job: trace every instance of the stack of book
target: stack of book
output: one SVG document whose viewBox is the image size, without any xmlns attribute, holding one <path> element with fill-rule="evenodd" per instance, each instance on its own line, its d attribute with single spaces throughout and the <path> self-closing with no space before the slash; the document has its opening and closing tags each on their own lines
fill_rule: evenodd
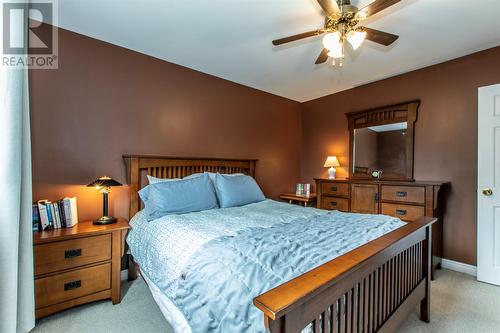
<svg viewBox="0 0 500 333">
<path fill-rule="evenodd" d="M 309 197 L 311 192 L 311 184 L 297 184 L 296 187 L 296 195 L 298 196 L 302 196 Z"/>
<path fill-rule="evenodd" d="M 78 223 L 78 219 L 76 197 L 71 198 L 65 198 L 53 203 L 47 200 L 41 200 L 33 205 L 33 231 L 41 231 L 61 228 L 72 227 Z"/>
</svg>

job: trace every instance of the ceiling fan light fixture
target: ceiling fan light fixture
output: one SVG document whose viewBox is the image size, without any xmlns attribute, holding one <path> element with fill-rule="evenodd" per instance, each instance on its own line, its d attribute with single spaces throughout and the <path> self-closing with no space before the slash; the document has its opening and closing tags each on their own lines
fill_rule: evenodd
<svg viewBox="0 0 500 333">
<path fill-rule="evenodd" d="M 324 47 L 330 51 L 333 49 L 337 49 L 341 43 L 341 36 L 340 32 L 336 31 L 324 35 L 323 42 Z"/>
<path fill-rule="evenodd" d="M 322 40 L 324 47 L 314 63 L 317 65 L 325 63 L 330 57 L 334 66 L 337 62 L 342 67 L 345 52 L 344 48 L 347 41 L 356 51 L 362 44 L 365 39 L 384 46 L 388 46 L 394 43 L 400 36 L 358 25 L 360 21 L 370 17 L 394 5 L 403 0 L 374 0 L 368 5 L 361 9 L 351 4 L 351 0 L 316 0 L 325 13 L 323 28 L 294 35 L 272 41 L 272 45 L 276 46 L 292 42 L 325 34 Z"/>
<path fill-rule="evenodd" d="M 349 43 L 350 43 L 354 50 L 357 50 L 361 45 L 365 39 L 366 37 L 366 32 L 364 31 L 359 31 L 351 30 L 347 35 L 347 39 Z"/>
</svg>

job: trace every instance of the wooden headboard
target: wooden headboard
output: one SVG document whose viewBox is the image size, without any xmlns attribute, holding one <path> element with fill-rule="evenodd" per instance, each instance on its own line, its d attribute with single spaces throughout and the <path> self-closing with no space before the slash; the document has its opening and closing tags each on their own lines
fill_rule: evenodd
<svg viewBox="0 0 500 333">
<path fill-rule="evenodd" d="M 255 178 L 255 167 L 257 160 L 247 159 L 202 158 L 150 156 L 141 155 L 122 155 L 126 166 L 127 181 L 130 186 L 130 199 L 129 218 L 131 218 L 141 209 L 141 202 L 138 191 L 145 185 L 141 184 L 145 174 L 160 178 L 182 178 L 195 173 L 210 172 L 229 173 L 243 173 L 251 176 Z"/>
</svg>

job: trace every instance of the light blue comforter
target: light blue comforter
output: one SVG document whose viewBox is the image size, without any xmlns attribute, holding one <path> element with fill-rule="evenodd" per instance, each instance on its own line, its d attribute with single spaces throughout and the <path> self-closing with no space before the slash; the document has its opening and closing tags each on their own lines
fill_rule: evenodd
<svg viewBox="0 0 500 333">
<path fill-rule="evenodd" d="M 327 213 L 316 209 L 307 209 L 267 200 L 261 203 L 235 208 L 215 210 L 184 215 L 178 221 L 179 216 L 160 221 L 153 221 L 152 225 L 138 219 L 132 222 L 133 228 L 128 240 L 132 253 L 141 266 L 142 271 L 171 299 L 182 312 L 191 326 L 193 332 L 264 332 L 263 314 L 251 304 L 254 297 L 307 271 L 403 225 L 399 219 L 381 215 L 348 214 L 335 211 Z M 167 251 L 179 244 L 187 253 L 182 253 L 180 261 Z M 164 248 L 162 242 L 167 238 L 173 240 L 177 238 L 176 234 L 184 234 L 184 239 L 177 239 L 179 243 Z M 239 217 L 244 216 L 245 220 L 224 218 L 235 215 Z M 191 246 L 184 247 L 185 240 Z M 161 233 L 170 233 L 166 238 Z M 162 264 L 155 266 L 154 261 Z M 213 219 L 207 221 L 207 215 Z M 169 263 L 176 268 L 168 267 Z"/>
</svg>

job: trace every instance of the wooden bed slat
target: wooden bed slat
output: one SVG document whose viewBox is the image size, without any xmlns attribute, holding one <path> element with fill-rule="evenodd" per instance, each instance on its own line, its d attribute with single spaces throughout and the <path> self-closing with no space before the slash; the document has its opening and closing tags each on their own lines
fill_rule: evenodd
<svg viewBox="0 0 500 333">
<path fill-rule="evenodd" d="M 387 317 L 388 309 L 388 304 L 389 284 L 389 267 L 390 261 L 388 261 L 384 266 L 384 280 L 383 289 L 384 287 L 383 294 L 383 299 L 382 318 L 382 322 L 384 322 Z"/>
<path fill-rule="evenodd" d="M 378 328 L 379 323 L 378 319 L 379 313 L 379 306 L 380 298 L 379 300 L 380 285 L 380 281 L 379 276 L 380 268 L 377 268 L 375 272 L 375 277 L 374 275 L 375 280 L 374 287 L 375 285 L 374 292 L 374 322 L 373 326 L 375 330 L 375 332 Z"/>
<path fill-rule="evenodd" d="M 394 289 L 395 285 L 394 283 L 395 279 L 395 275 L 394 273 L 395 269 L 394 265 L 395 261 L 395 258 L 391 258 L 390 262 L 389 279 L 390 283 L 389 284 L 389 294 L 388 311 L 387 315 L 388 317 L 393 310 L 394 298 Z"/>
<path fill-rule="evenodd" d="M 323 333 L 320 330 L 320 322 L 321 318 L 320 318 L 321 316 L 317 317 L 313 322 L 313 332 L 316 333 Z"/>
<path fill-rule="evenodd" d="M 346 296 L 345 294 L 340 298 L 339 309 L 339 333 L 345 333 L 345 328 L 346 324 L 345 321 L 346 315 L 345 317 L 346 307 Z"/>
<path fill-rule="evenodd" d="M 332 327 L 333 319 L 332 306 L 330 306 L 325 310 L 324 315 L 324 322 L 323 329 L 325 333 L 332 333 Z"/>
<path fill-rule="evenodd" d="M 332 305 L 332 317 L 331 328 L 333 333 L 338 333 L 338 329 L 339 317 L 338 313 L 339 309 L 338 302 L 339 304 L 339 300 L 335 300 Z"/>
<path fill-rule="evenodd" d="M 364 309 L 365 300 L 364 302 L 365 292 L 365 279 L 362 279 L 360 283 L 359 284 L 359 295 L 358 302 L 359 306 L 358 319 L 358 326 L 357 324 L 358 329 L 357 332 L 365 332 L 364 325 L 364 315 L 365 307 Z"/>
<path fill-rule="evenodd" d="M 358 315 L 359 309 L 358 296 L 359 298 L 358 292 L 359 284 L 356 284 L 353 290 L 353 294 L 352 307 L 351 309 L 352 313 L 352 322 L 351 327 L 352 327 L 351 331 L 355 333 L 359 332 L 358 331 Z"/>
<path fill-rule="evenodd" d="M 370 332 L 370 297 L 371 292 L 370 285 L 370 276 L 368 276 L 364 278 L 364 302 L 363 306 L 364 310 L 363 319 L 363 332 Z"/>
</svg>

